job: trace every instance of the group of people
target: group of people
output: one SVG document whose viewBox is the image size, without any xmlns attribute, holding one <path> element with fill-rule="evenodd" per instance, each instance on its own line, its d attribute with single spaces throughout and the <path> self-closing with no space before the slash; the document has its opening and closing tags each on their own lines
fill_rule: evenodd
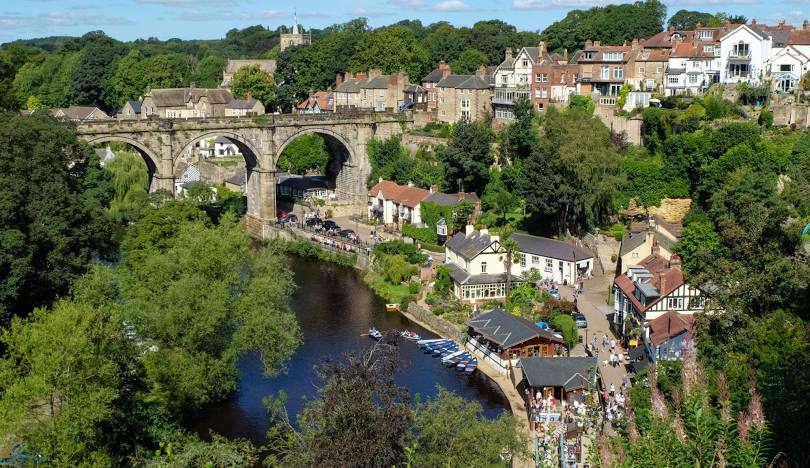
<svg viewBox="0 0 810 468">
<path fill-rule="evenodd" d="M 622 379 L 621 385 L 617 393 L 615 384 L 611 383 L 609 389 L 605 390 L 605 394 L 603 395 L 605 403 L 605 418 L 610 422 L 621 418 L 624 413 L 628 380 L 626 373 Z"/>
</svg>

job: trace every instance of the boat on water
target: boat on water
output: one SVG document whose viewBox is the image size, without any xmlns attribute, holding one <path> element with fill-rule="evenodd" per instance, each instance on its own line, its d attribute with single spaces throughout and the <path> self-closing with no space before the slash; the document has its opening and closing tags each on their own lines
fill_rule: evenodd
<svg viewBox="0 0 810 468">
<path fill-rule="evenodd" d="M 420 340 L 421 337 L 416 333 L 412 331 L 407 330 L 400 332 L 400 336 L 404 338 L 412 341 L 416 341 Z"/>
<path fill-rule="evenodd" d="M 369 328 L 368 333 L 370 337 L 376 340 L 379 340 L 383 338 L 383 334 L 375 328 L 373 328 L 375 327 Z"/>
<path fill-rule="evenodd" d="M 466 353 L 462 349 L 457 351 L 453 352 L 442 358 L 442 363 L 448 366 L 452 366 L 456 365 L 458 361 L 457 358 Z"/>
<path fill-rule="evenodd" d="M 392 312 L 396 311 L 400 311 L 400 304 L 396 303 L 389 303 L 385 305 L 386 312 L 387 311 Z"/>
</svg>

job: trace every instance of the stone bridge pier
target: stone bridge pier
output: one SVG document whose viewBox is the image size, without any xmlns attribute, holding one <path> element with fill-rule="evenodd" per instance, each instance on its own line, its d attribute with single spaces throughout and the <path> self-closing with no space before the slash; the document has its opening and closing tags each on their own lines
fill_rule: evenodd
<svg viewBox="0 0 810 468">
<path fill-rule="evenodd" d="M 165 190 L 175 195 L 178 164 L 182 155 L 193 148 L 197 142 L 219 136 L 226 138 L 237 146 L 244 157 L 247 174 L 246 189 L 248 225 L 255 227 L 274 219 L 276 214 L 276 182 L 278 171 L 278 157 L 290 143 L 302 135 L 315 133 L 323 136 L 332 159 L 331 164 L 335 178 L 335 192 L 339 200 L 349 201 L 359 209 L 366 206 L 366 183 L 371 169 L 366 150 L 369 139 L 382 138 L 400 134 L 413 121 L 409 114 L 357 113 L 326 113 L 321 114 L 266 115 L 257 117 L 180 119 L 102 120 L 81 122 L 77 124 L 77 133 L 80 138 L 92 144 L 114 141 L 128 144 L 142 156 L 149 172 L 150 191 Z"/>
</svg>

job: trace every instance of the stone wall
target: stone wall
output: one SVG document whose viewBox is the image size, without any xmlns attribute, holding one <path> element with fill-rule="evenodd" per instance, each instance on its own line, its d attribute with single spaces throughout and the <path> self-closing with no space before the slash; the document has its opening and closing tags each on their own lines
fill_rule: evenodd
<svg viewBox="0 0 810 468">
<path fill-rule="evenodd" d="M 794 125 L 798 128 L 806 128 L 810 127 L 810 106 L 802 104 L 790 103 L 792 104 L 778 105 L 773 105 L 772 108 L 774 115 L 774 125 L 781 126 L 787 126 Z"/>
<path fill-rule="evenodd" d="M 627 141 L 632 144 L 639 145 L 643 144 L 641 135 L 642 121 L 640 117 L 635 117 L 631 118 L 614 115 L 615 108 L 611 106 L 597 106 L 594 113 L 608 128 L 618 133 L 625 132 L 627 136 Z"/>
<path fill-rule="evenodd" d="M 658 215 L 670 222 L 680 222 L 688 212 L 690 210 L 692 200 L 687 198 L 685 199 L 677 199 L 665 198 L 661 200 L 660 206 L 654 206 L 649 208 L 650 215 Z"/>
<path fill-rule="evenodd" d="M 408 304 L 407 313 L 415 320 L 424 324 L 444 337 L 452 339 L 459 343 L 464 343 L 463 334 L 454 326 L 445 320 L 438 317 L 428 310 L 414 302 Z"/>
</svg>

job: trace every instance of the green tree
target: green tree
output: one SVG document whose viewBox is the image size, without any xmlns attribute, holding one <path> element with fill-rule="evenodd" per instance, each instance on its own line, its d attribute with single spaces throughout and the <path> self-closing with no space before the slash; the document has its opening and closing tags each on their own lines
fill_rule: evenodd
<svg viewBox="0 0 810 468">
<path fill-rule="evenodd" d="M 398 386 L 394 380 L 394 372 L 398 365 L 396 350 L 392 345 L 380 344 L 361 354 L 348 354 L 342 362 L 328 361 L 315 368 L 323 384 L 318 391 L 318 398 L 308 404 L 297 418 L 302 430 L 297 437 L 293 437 L 294 445 L 285 451 L 280 464 L 284 466 L 330 466 L 356 467 L 367 466 L 371 459 L 378 466 L 404 466 L 406 456 L 404 443 L 412 425 L 412 416 L 407 389 Z M 271 436 L 275 434 L 271 427 Z"/>
<path fill-rule="evenodd" d="M 407 149 L 401 144 L 400 137 L 396 135 L 393 135 L 384 140 L 373 139 L 369 141 L 367 151 L 371 167 L 371 172 L 369 176 L 369 185 L 371 186 L 377 183 L 379 178 L 393 181 L 399 184 L 405 184 L 412 181 L 412 176 L 416 163 L 414 159 L 410 157 Z"/>
<path fill-rule="evenodd" d="M 110 211 L 114 219 L 119 222 L 135 221 L 148 204 L 148 169 L 141 156 L 130 151 L 119 151 L 113 160 L 108 162 L 104 168 L 112 174 L 112 178 L 115 189 L 115 195 L 110 203 Z"/>
<path fill-rule="evenodd" d="M 112 233 L 112 223 L 105 210 L 113 192 L 111 183 L 101 170 L 94 152 L 78 142 L 72 124 L 57 121 L 42 112 L 29 116 L 7 114 L 0 118 L 0 145 L 5 148 L 0 163 L 0 206 L 0 271 L 5 272 L 0 278 L 0 322 L 5 322 L 14 314 L 25 315 L 36 307 L 49 305 L 54 298 L 66 294 L 72 282 L 85 271 L 90 260 L 97 255 L 105 259 L 110 252 Z"/>
<path fill-rule="evenodd" d="M 306 174 L 313 172 L 326 176 L 330 157 L 323 137 L 317 134 L 306 134 L 297 138 L 287 146 L 279 157 L 278 163 L 278 167 L 294 174 Z"/>
<path fill-rule="evenodd" d="M 436 269 L 436 280 L 434 284 L 434 291 L 440 294 L 444 295 L 448 294 L 452 286 L 452 279 L 450 276 L 449 269 L 443 265 L 439 265 Z"/>
<path fill-rule="evenodd" d="M 404 255 L 384 255 L 382 261 L 384 278 L 390 283 L 398 285 L 407 280 L 412 276 L 418 274 L 418 270 L 414 265 L 410 264 Z"/>
<path fill-rule="evenodd" d="M 418 80 L 428 71 L 429 54 L 418 42 L 412 30 L 403 26 L 389 26 L 364 35 L 360 40 L 350 62 L 351 68 L 356 71 L 375 69 L 380 69 L 382 73 L 395 74 L 405 70 L 411 80 Z"/>
<path fill-rule="evenodd" d="M 703 26 L 715 27 L 721 25 L 721 23 L 716 16 L 709 13 L 681 9 L 674 14 L 668 21 L 668 25 L 678 30 L 694 30 L 699 22 Z"/>
<path fill-rule="evenodd" d="M 513 162 L 525 160 L 536 149 L 539 142 L 539 137 L 537 129 L 534 122 L 535 115 L 533 110 L 531 101 L 526 98 L 520 98 L 515 101 L 514 108 L 515 121 L 506 128 L 505 133 L 504 149 L 506 158 Z"/>
<path fill-rule="evenodd" d="M 454 74 L 463 74 L 467 75 L 474 74 L 478 69 L 480 65 L 486 65 L 489 63 L 487 55 L 480 51 L 475 49 L 468 49 L 463 52 L 454 60 L 450 63 L 451 69 Z"/>
<path fill-rule="evenodd" d="M 105 426 L 114 416 L 114 402 L 118 395 L 121 376 L 115 358 L 120 354 L 122 332 L 120 323 L 113 320 L 109 312 L 73 302 L 64 301 L 56 304 L 52 310 L 38 309 L 26 320 L 15 318 L 2 336 L 2 344 L 6 352 L 0 362 L 0 430 L 14 441 L 41 455 L 50 463 L 65 466 L 76 466 L 81 464 L 106 465 L 112 463 L 104 448 Z"/>
<path fill-rule="evenodd" d="M 500 245 L 504 252 L 504 263 L 506 270 L 506 276 L 505 293 L 506 297 L 509 297 L 511 292 L 512 278 L 512 267 L 520 248 L 519 244 L 511 237 L 511 233 L 507 232 L 504 232 Z"/>
<path fill-rule="evenodd" d="M 227 63 L 227 59 L 221 56 L 212 55 L 202 59 L 197 65 L 192 77 L 196 85 L 203 88 L 215 88 L 222 82 L 223 72 Z"/>
<path fill-rule="evenodd" d="M 572 316 L 567 314 L 560 313 L 551 318 L 551 325 L 553 328 L 561 333 L 566 344 L 567 352 L 570 356 L 570 350 L 574 347 L 578 340 L 578 330 Z"/>
<path fill-rule="evenodd" d="M 261 101 L 265 106 L 270 107 L 275 104 L 276 93 L 275 86 L 275 82 L 273 76 L 269 74 L 257 65 L 247 67 L 243 67 L 236 72 L 233 77 L 231 83 L 231 90 L 236 98 L 252 98 Z"/>
<path fill-rule="evenodd" d="M 72 93 L 75 101 L 79 104 L 103 106 L 107 111 L 114 108 L 104 95 L 104 83 L 112 73 L 114 63 L 126 53 L 126 47 L 121 43 L 107 36 L 101 31 L 84 34 L 83 39 L 85 44 L 81 51 L 80 56 L 72 75 Z"/>
<path fill-rule="evenodd" d="M 485 188 L 484 193 L 481 199 L 482 209 L 492 211 L 499 214 L 503 222 L 506 223 L 508 213 L 518 206 L 518 198 L 510 191 L 507 188 L 503 181 L 503 177 L 500 171 L 494 169 L 490 175 L 490 179 Z"/>
<path fill-rule="evenodd" d="M 501 455 L 505 452 L 510 453 L 514 459 L 526 455 L 527 442 L 522 431 L 518 429 L 515 418 L 509 414 L 503 414 L 496 419 L 491 420 L 484 417 L 479 403 L 465 400 L 444 389 L 440 389 L 438 395 L 433 399 L 418 405 L 416 409 L 415 430 L 408 445 L 415 448 L 409 461 L 414 466 L 508 466 L 509 462 L 502 459 Z"/>
<path fill-rule="evenodd" d="M 446 181 L 444 186 L 449 190 L 462 190 L 482 194 L 489 178 L 490 167 L 494 162 L 494 158 L 491 148 L 491 132 L 482 122 L 466 122 L 462 121 L 455 124 L 447 146 L 439 154 L 439 158 L 445 166 Z"/>
</svg>

